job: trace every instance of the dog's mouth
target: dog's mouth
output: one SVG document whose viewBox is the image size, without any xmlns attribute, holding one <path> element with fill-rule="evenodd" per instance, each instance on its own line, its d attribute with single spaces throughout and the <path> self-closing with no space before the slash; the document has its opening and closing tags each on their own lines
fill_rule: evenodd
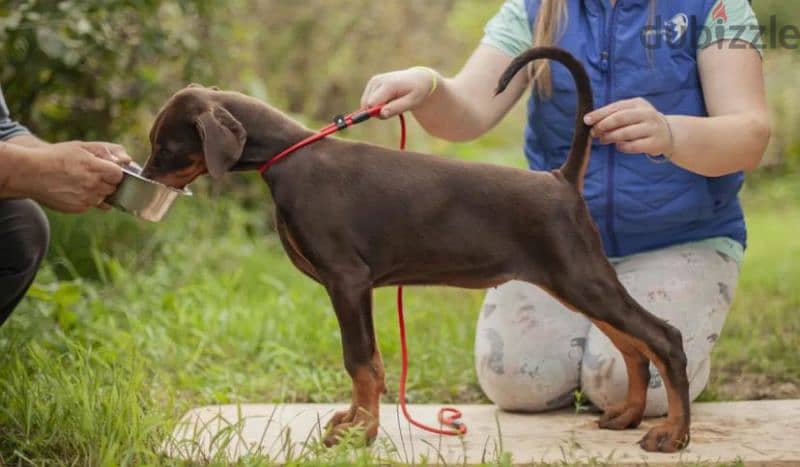
<svg viewBox="0 0 800 467">
<path fill-rule="evenodd" d="M 184 173 L 176 173 L 157 175 L 147 178 L 167 186 L 177 189 L 183 189 L 191 183 L 197 178 L 205 173 L 204 171 L 202 172 L 193 172 L 188 174 Z"/>
<path fill-rule="evenodd" d="M 142 176 L 159 183 L 177 189 L 183 189 L 200 176 L 208 173 L 204 163 L 200 160 L 194 162 L 190 165 L 180 170 L 167 172 L 160 172 L 151 166 L 145 167 L 142 172 Z"/>
</svg>

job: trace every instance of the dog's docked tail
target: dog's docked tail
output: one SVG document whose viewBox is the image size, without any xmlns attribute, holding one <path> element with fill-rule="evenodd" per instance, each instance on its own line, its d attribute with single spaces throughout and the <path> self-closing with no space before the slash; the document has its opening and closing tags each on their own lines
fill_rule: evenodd
<svg viewBox="0 0 800 467">
<path fill-rule="evenodd" d="M 534 47 L 516 57 L 501 75 L 495 93 L 496 95 L 503 92 L 516 74 L 532 61 L 539 59 L 552 59 L 562 64 L 570 71 L 576 84 L 578 95 L 577 112 L 575 122 L 575 130 L 569 155 L 560 170 L 564 177 L 573 185 L 582 190 L 584 176 L 589 157 L 590 129 L 582 120 L 585 115 L 593 110 L 593 96 L 589 78 L 583 65 L 567 51 L 556 47 Z"/>
</svg>

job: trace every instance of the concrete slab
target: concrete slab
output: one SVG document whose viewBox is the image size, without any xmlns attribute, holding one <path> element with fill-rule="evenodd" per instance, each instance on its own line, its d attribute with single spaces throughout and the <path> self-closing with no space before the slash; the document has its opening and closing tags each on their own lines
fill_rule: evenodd
<svg viewBox="0 0 800 467">
<path fill-rule="evenodd" d="M 503 413 L 488 405 L 461 406 L 470 431 L 463 439 L 433 435 L 409 426 L 394 405 L 382 405 L 381 410 L 383 425 L 378 439 L 369 451 L 372 460 L 388 463 L 417 463 L 472 464 L 497 461 L 503 453 L 510 453 L 513 463 L 559 463 L 663 466 L 743 461 L 747 465 L 800 466 L 800 400 L 697 403 L 693 407 L 692 444 L 680 454 L 652 454 L 641 450 L 636 443 L 659 419 L 646 420 L 639 429 L 620 432 L 601 430 L 595 426 L 596 414 L 576 414 L 570 411 L 536 415 Z M 341 455 L 365 455 L 365 449 L 328 450 L 321 447 L 318 441 L 324 425 L 334 410 L 341 410 L 344 405 L 300 404 L 296 405 L 230 405 L 201 407 L 188 412 L 165 443 L 164 450 L 171 457 L 197 461 L 213 459 L 234 460 L 256 455 L 281 463 L 287 460 L 342 461 Z M 409 409 L 420 421 L 434 422 L 438 406 L 414 405 Z"/>
</svg>

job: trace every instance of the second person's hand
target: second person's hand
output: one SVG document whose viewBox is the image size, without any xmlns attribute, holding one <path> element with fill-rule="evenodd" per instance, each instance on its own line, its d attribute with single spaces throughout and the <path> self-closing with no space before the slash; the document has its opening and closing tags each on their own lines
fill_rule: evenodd
<svg viewBox="0 0 800 467">
<path fill-rule="evenodd" d="M 671 127 L 667 118 L 645 99 L 640 97 L 616 102 L 596 110 L 586 115 L 584 120 L 587 125 L 592 125 L 591 135 L 599 139 L 601 144 L 615 144 L 621 152 L 632 154 L 639 154 L 644 153 L 653 156 L 663 155 L 670 156 L 675 149 L 675 145 Z"/>
<path fill-rule="evenodd" d="M 361 107 L 366 108 L 384 103 L 380 118 L 389 118 L 401 113 L 417 108 L 431 94 L 434 89 L 436 77 L 433 70 L 421 67 L 416 67 L 408 69 L 375 75 L 368 81 L 361 99 Z"/>
</svg>

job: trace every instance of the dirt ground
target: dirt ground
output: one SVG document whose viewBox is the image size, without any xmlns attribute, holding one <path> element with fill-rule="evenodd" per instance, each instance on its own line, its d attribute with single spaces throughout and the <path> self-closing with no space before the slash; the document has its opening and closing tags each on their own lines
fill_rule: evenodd
<svg viewBox="0 0 800 467">
<path fill-rule="evenodd" d="M 780 381 L 768 375 L 751 373 L 736 374 L 723 372 L 712 376 L 710 387 L 717 399 L 722 400 L 751 400 L 774 399 L 800 399 L 800 386 L 799 382 Z"/>
</svg>

